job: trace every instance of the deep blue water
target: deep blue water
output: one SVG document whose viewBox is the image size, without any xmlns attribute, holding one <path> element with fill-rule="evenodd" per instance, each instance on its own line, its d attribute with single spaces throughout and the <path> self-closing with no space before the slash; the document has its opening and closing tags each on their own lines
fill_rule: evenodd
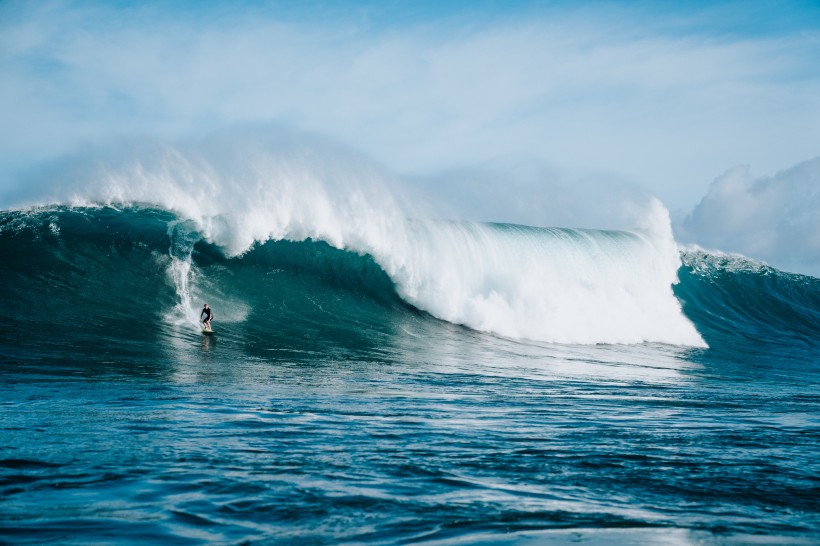
<svg viewBox="0 0 820 546">
<path fill-rule="evenodd" d="M 35 213 L 6 212 L 0 216 L 0 306 L 8 318 L 0 336 L 0 541 L 15 543 L 299 544 L 492 543 L 684 544 L 819 543 L 820 534 L 820 279 L 783 273 L 741 258 L 684 252 L 675 295 L 709 348 L 654 343 L 573 345 L 509 339 L 442 321 L 404 301 L 375 260 L 316 241 L 263 243 L 240 257 L 229 257 L 179 224 L 173 215 L 158 210 L 58 209 Z M 200 294 L 208 294 L 216 313 L 214 336 L 204 336 L 179 316 L 189 295 L 198 311 Z"/>
</svg>

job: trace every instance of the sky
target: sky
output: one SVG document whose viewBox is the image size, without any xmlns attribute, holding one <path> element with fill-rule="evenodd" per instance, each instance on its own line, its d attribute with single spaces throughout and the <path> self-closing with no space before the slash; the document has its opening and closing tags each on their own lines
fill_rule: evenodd
<svg viewBox="0 0 820 546">
<path fill-rule="evenodd" d="M 643 189 L 661 199 L 677 220 L 680 235 L 695 243 L 708 243 L 718 205 L 731 208 L 751 200 L 716 199 L 715 187 L 740 165 L 749 183 L 735 185 L 737 191 L 751 191 L 759 178 L 787 196 L 800 195 L 791 176 L 778 176 L 820 155 L 820 2 L 727 2 L 123 2 L 0 2 L 0 189 L 0 208 L 5 208 L 4 195 L 19 190 L 27 172 L 48 161 L 118 139 L 145 136 L 173 139 L 193 138 L 234 125 L 267 123 L 323 136 L 359 151 L 407 180 L 439 180 L 451 173 L 478 173 L 503 185 L 507 168 L 541 174 L 544 186 L 574 186 L 593 179 Z M 813 248 L 789 248 L 788 261 L 820 265 Z M 741 253 L 751 247 L 728 235 L 711 239 Z M 773 248 L 755 250 L 757 257 L 782 261 Z M 806 229 L 814 229 L 817 211 L 808 209 Z M 754 227 L 754 215 L 734 229 Z M 711 215 L 695 214 L 709 200 Z"/>
</svg>

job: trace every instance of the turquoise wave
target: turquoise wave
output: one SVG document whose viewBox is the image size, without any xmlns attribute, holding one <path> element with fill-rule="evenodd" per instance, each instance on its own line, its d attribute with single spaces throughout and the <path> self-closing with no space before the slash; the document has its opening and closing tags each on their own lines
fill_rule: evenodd
<svg viewBox="0 0 820 546">
<path fill-rule="evenodd" d="M 167 339 L 186 339 L 198 332 L 189 326 L 205 300 L 215 309 L 215 325 L 226 339 L 242 340 L 236 350 L 264 356 L 277 349 L 294 355 L 333 350 L 377 355 L 386 336 L 401 335 L 402 323 L 423 324 L 428 331 L 454 327 L 403 300 L 393 280 L 371 256 L 334 248 L 323 241 L 266 241 L 237 256 L 230 256 L 170 212 L 153 208 L 60 208 L 7 212 L 0 215 L 0 250 L 2 257 L 0 307 L 15 320 L 0 334 L 6 346 L 28 346 L 43 354 L 69 337 L 73 346 L 92 352 L 102 350 L 150 356 Z M 684 251 L 675 292 L 687 317 L 713 349 L 751 347 L 757 350 L 817 352 L 820 335 L 820 279 L 788 274 L 742 258 Z M 497 226 L 508 238 L 541 236 L 546 231 L 514 226 Z M 633 244 L 635 236 L 603 232 L 601 238 Z M 174 265 L 186 264 L 186 287 L 173 278 Z M 181 300 L 187 300 L 188 309 L 180 310 Z M 559 230 L 553 236 L 569 237 Z"/>
</svg>

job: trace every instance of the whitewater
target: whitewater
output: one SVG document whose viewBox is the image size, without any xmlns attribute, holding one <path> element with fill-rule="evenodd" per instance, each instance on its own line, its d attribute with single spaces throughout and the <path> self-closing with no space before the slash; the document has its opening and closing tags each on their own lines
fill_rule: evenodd
<svg viewBox="0 0 820 546">
<path fill-rule="evenodd" d="M 0 332 L 0 495 L 0 540 L 16 543 L 331 544 L 343 543 L 520 544 L 551 542 L 717 544 L 814 542 L 819 538 L 820 279 L 782 272 L 741 256 L 678 247 L 666 209 L 657 199 L 613 204 L 630 222 L 605 229 L 470 221 L 448 216 L 446 204 L 424 201 L 405 183 L 353 153 L 309 139 L 258 133 L 238 137 L 235 133 L 183 144 L 141 142 L 57 163 L 35 177 L 0 215 L 0 307 L 11 320 Z M 204 302 L 214 309 L 215 336 L 202 336 L 197 317 Z"/>
</svg>

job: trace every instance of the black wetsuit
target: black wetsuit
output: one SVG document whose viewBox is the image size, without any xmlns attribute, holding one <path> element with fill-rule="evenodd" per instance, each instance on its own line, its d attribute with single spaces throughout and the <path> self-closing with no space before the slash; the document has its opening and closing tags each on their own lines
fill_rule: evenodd
<svg viewBox="0 0 820 546">
<path fill-rule="evenodd" d="M 200 317 L 202 320 L 202 315 L 205 315 L 205 319 L 201 321 L 204 323 L 210 320 L 211 318 L 212 313 L 210 308 L 206 308 L 202 310 Z"/>
</svg>

